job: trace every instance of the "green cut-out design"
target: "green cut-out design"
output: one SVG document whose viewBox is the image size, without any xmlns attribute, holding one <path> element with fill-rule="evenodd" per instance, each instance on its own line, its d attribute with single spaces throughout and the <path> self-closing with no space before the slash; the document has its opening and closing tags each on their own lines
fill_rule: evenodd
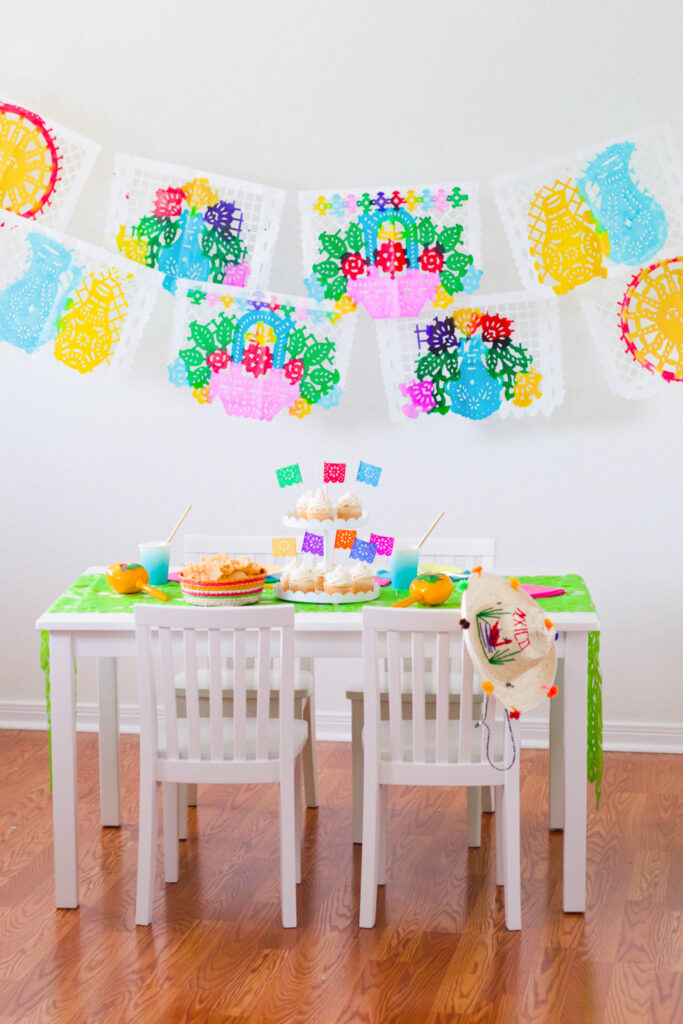
<svg viewBox="0 0 683 1024">
<path fill-rule="evenodd" d="M 363 245 L 363 233 L 360 225 L 355 222 L 351 222 L 348 227 L 346 233 L 346 239 L 348 251 L 353 252 L 360 252 Z"/>
</svg>

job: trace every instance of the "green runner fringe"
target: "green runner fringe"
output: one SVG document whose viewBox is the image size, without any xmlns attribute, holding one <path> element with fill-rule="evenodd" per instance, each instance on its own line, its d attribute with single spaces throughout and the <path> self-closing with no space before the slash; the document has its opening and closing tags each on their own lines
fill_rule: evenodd
<svg viewBox="0 0 683 1024">
<path fill-rule="evenodd" d="M 588 674 L 587 711 L 588 719 L 587 742 L 587 776 L 589 781 L 595 785 L 596 809 L 599 807 L 603 772 L 603 751 L 602 747 L 603 731 L 602 687 L 602 677 L 600 665 L 600 633 L 591 631 L 588 636 Z"/>
</svg>

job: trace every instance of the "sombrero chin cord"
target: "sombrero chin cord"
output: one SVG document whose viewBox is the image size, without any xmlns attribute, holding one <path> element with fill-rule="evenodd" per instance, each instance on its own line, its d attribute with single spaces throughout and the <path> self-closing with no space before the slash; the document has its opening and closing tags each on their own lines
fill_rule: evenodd
<svg viewBox="0 0 683 1024">
<path fill-rule="evenodd" d="M 501 772 L 509 770 L 515 763 L 517 751 L 513 733 L 511 725 L 509 711 L 505 708 L 505 716 L 512 746 L 512 759 L 508 765 L 500 766 L 494 763 L 491 759 L 489 750 L 491 738 L 491 730 L 486 720 L 488 706 L 489 696 L 487 693 L 484 703 L 483 716 L 481 721 L 476 723 L 476 727 L 480 726 L 487 730 L 486 747 L 486 757 L 489 764 L 495 769 Z"/>
</svg>

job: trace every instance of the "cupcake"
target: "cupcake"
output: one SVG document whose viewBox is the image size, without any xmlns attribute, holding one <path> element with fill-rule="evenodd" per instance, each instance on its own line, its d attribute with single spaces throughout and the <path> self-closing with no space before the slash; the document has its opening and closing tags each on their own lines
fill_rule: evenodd
<svg viewBox="0 0 683 1024">
<path fill-rule="evenodd" d="M 337 505 L 337 517 L 344 520 L 357 519 L 361 517 L 363 512 L 361 500 L 354 493 L 348 492 L 339 498 Z"/>
<path fill-rule="evenodd" d="M 307 519 L 312 520 L 323 521 L 329 519 L 334 519 L 334 512 L 332 504 L 324 491 L 321 487 L 311 498 L 307 507 Z"/>
<path fill-rule="evenodd" d="M 351 569 L 352 586 L 353 592 L 357 594 L 370 592 L 374 590 L 375 582 L 374 577 L 374 573 L 370 566 L 361 563 Z"/>
<path fill-rule="evenodd" d="M 324 559 L 321 559 L 317 564 L 315 568 L 315 588 L 318 593 L 324 590 L 324 579 L 327 568 Z"/>
<path fill-rule="evenodd" d="M 283 589 L 289 589 L 289 578 L 292 571 L 298 567 L 298 563 L 297 559 L 293 559 L 282 568 L 280 579 L 280 587 Z"/>
<path fill-rule="evenodd" d="M 338 566 L 326 574 L 324 584 L 324 588 L 325 592 L 331 595 L 338 594 L 347 594 L 352 592 L 352 581 L 351 572 L 342 566 Z"/>
<path fill-rule="evenodd" d="M 306 519 L 307 517 L 308 506 L 310 501 L 313 496 L 313 492 L 311 490 L 307 490 L 299 497 L 296 503 L 296 516 L 301 519 Z"/>
<path fill-rule="evenodd" d="M 306 566 L 297 566 L 289 573 L 288 582 L 288 589 L 293 592 L 310 593 L 315 592 L 315 571 L 312 567 Z"/>
</svg>

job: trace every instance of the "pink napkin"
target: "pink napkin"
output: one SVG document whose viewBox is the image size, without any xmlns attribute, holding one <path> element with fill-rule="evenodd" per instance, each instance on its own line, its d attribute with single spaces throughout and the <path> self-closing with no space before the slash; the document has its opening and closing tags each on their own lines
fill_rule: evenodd
<svg viewBox="0 0 683 1024">
<path fill-rule="evenodd" d="M 548 598 L 565 594 L 566 590 L 559 588 L 551 588 L 546 586 L 529 584 L 521 584 L 521 589 L 524 589 L 533 599 Z"/>
</svg>

